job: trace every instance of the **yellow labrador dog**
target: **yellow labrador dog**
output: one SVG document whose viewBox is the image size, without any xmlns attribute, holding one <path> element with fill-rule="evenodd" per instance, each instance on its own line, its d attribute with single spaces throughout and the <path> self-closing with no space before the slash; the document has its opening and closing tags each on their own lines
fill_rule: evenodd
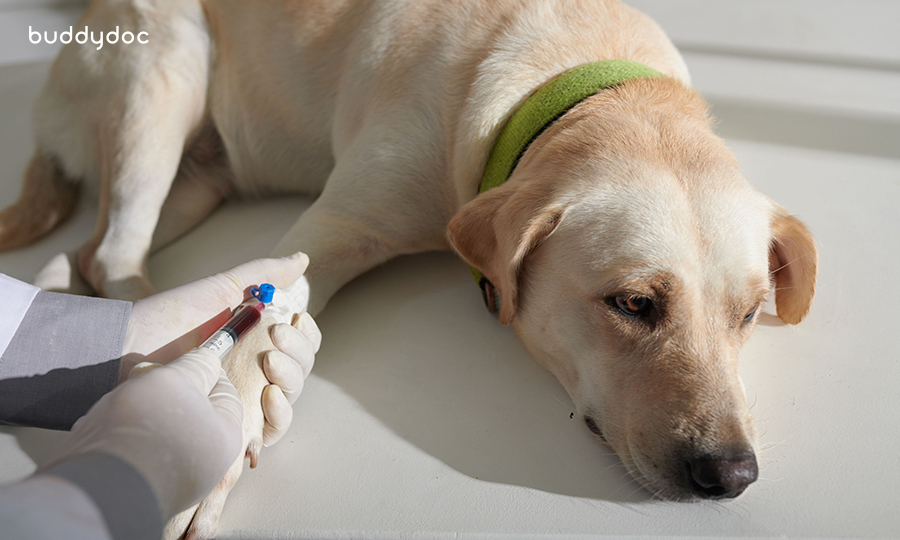
<svg viewBox="0 0 900 540">
<path fill-rule="evenodd" d="M 24 245 L 49 231 L 71 211 L 78 184 L 99 186 L 100 210 L 95 236 L 78 251 L 76 270 L 99 294 L 134 299 L 152 293 L 145 266 L 148 253 L 196 225 L 230 194 L 320 193 L 319 198 L 277 245 L 278 256 L 302 250 L 310 256 L 311 311 L 316 312 L 347 281 L 397 255 L 451 247 L 483 274 L 487 299 L 496 303 L 502 324 L 512 324 L 537 361 L 555 374 L 570 394 L 587 427 L 611 446 L 638 480 L 657 496 L 673 500 L 735 497 L 757 478 L 756 435 L 736 368 L 737 358 L 774 283 L 778 316 L 792 324 L 803 320 L 813 299 L 817 268 L 816 246 L 805 225 L 747 184 L 732 153 L 711 130 L 706 104 L 690 86 L 684 62 L 659 27 L 646 16 L 614 0 L 290 0 L 274 1 L 96 0 L 80 23 L 91 30 L 147 32 L 149 44 L 67 45 L 58 57 L 36 109 L 37 152 L 29 167 L 20 201 L 0 215 L 0 246 Z M 479 183 L 502 129 L 535 92 L 578 67 L 609 59 L 631 60 L 665 75 L 627 78 L 587 95 L 543 124 L 514 161 L 508 181 L 479 195 Z M 188 534 L 211 537 L 221 504 L 201 506 Z M 230 369 L 250 405 L 258 392 L 246 365 Z M 245 359 L 270 346 L 263 328 L 244 350 Z M 224 500 L 230 483 L 213 496 Z"/>
</svg>

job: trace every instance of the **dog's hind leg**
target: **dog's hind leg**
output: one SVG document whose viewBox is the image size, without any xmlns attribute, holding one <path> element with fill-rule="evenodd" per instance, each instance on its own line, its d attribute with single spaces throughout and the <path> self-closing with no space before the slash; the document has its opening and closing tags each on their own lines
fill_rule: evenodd
<svg viewBox="0 0 900 540">
<path fill-rule="evenodd" d="M 57 164 L 46 156 L 36 153 L 29 165 L 25 174 L 25 180 L 21 193 L 17 202 L 0 213 L 0 251 L 17 248 L 27 245 L 49 233 L 58 224 L 70 215 L 77 199 L 78 185 L 70 179 L 66 178 Z"/>
<path fill-rule="evenodd" d="M 36 107 L 36 125 L 41 152 L 54 157 L 67 174 L 92 186 L 99 185 L 100 202 L 97 222 L 92 238 L 78 250 L 77 271 L 100 295 L 134 300 L 152 293 L 146 270 L 146 261 L 160 212 L 180 165 L 186 144 L 199 132 L 204 121 L 210 56 L 209 38 L 201 6 L 195 2 L 159 3 L 97 2 L 89 9 L 81 23 L 100 30 L 123 27 L 134 33 L 146 32 L 150 40 L 140 45 L 96 48 L 70 44 L 63 48 Z"/>
<path fill-rule="evenodd" d="M 192 142 L 190 148 L 183 157 L 178 172 L 161 210 L 159 220 L 152 240 L 151 253 L 167 245 L 198 224 L 218 207 L 224 199 L 233 189 L 233 175 L 227 161 L 227 157 L 216 129 L 210 122 Z"/>
<path fill-rule="evenodd" d="M 218 137 L 210 127 L 193 141 L 184 157 L 161 210 L 159 220 L 152 239 L 151 253 L 167 245 L 192 228 L 210 214 L 232 190 L 232 175 L 223 152 L 219 151 Z M 49 261 L 35 277 L 34 284 L 47 291 L 89 295 L 95 292 L 83 279 L 78 270 L 77 251 L 61 253 Z"/>
<path fill-rule="evenodd" d="M 81 275 L 103 296 L 134 300 L 154 293 L 146 272 L 146 262 L 160 214 L 178 169 L 186 139 L 195 126 L 185 122 L 185 118 L 196 115 L 197 108 L 203 109 L 196 93 L 205 91 L 168 82 L 179 75 L 156 73 L 156 80 L 148 73 L 136 93 L 148 93 L 137 99 L 142 102 L 126 106 L 132 119 L 130 126 L 113 125 L 101 138 L 101 191 L 97 225 L 93 237 L 79 250 L 78 263 Z"/>
</svg>

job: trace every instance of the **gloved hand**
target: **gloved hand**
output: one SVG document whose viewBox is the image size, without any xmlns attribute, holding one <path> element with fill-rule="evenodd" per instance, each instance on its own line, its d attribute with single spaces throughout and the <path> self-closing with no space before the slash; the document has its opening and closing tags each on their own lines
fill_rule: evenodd
<svg viewBox="0 0 900 540">
<path fill-rule="evenodd" d="M 102 398 L 76 423 L 51 456 L 38 469 L 42 470 L 88 453 L 104 453 L 114 455 L 135 467 L 147 480 L 156 497 L 165 520 L 196 503 L 218 483 L 242 450 L 242 432 L 243 408 L 234 387 L 226 377 L 217 356 L 209 350 L 199 348 L 164 366 L 128 380 Z"/>
<path fill-rule="evenodd" d="M 270 283 L 279 288 L 287 287 L 299 279 L 308 265 L 309 259 L 304 253 L 298 253 L 290 257 L 253 260 L 226 272 L 202 279 L 146 298 L 134 303 L 126 334 L 118 381 L 119 385 L 126 380 L 133 367 L 140 362 L 167 363 L 196 347 L 230 318 L 231 310 L 246 298 L 245 290 L 261 283 Z M 265 417 L 264 444 L 268 446 L 282 437 L 291 423 L 293 411 L 291 405 L 296 400 L 313 365 L 315 355 L 321 343 L 321 334 L 312 317 L 304 313 L 300 318 L 299 330 L 288 324 L 276 324 L 272 330 L 272 338 L 278 350 L 269 352 L 263 364 L 265 375 L 272 384 L 264 390 L 262 404 Z"/>
<path fill-rule="evenodd" d="M 313 367 L 315 355 L 318 351 L 322 340 L 322 334 L 312 317 L 307 313 L 302 313 L 294 327 L 288 324 L 278 324 L 272 327 L 271 337 L 277 349 L 268 352 L 263 362 L 263 370 L 268 380 L 273 383 L 265 388 L 262 395 L 262 407 L 265 419 L 263 434 L 263 444 L 268 447 L 279 440 L 287 431 L 292 421 L 293 409 L 291 405 L 297 400 L 303 388 L 304 382 Z"/>
</svg>

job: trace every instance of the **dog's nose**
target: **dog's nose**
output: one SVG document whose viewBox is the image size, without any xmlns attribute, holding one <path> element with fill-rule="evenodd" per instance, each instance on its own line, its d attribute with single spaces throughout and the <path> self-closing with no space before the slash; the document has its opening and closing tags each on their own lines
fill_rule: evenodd
<svg viewBox="0 0 900 540">
<path fill-rule="evenodd" d="M 754 453 L 745 451 L 732 456 L 720 457 L 705 456 L 689 460 L 689 468 L 692 481 L 692 488 L 700 497 L 715 499 L 737 497 L 752 483 L 758 479 L 758 466 Z"/>
</svg>

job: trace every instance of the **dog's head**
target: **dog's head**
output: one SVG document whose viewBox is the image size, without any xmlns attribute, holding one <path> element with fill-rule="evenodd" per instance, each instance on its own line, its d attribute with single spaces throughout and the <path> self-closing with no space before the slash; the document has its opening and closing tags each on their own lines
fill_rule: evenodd
<svg viewBox="0 0 900 540">
<path fill-rule="evenodd" d="M 703 99 L 674 80 L 660 80 L 632 81 L 587 99 L 550 126 L 529 148 L 506 184 L 482 194 L 461 208 L 448 226 L 448 239 L 465 260 L 482 271 L 500 293 L 500 322 L 511 324 L 537 360 L 558 377 L 571 396 L 587 427 L 613 447 L 636 477 L 653 493 L 668 500 L 735 497 L 757 478 L 756 434 L 737 369 L 738 350 L 748 339 L 773 283 L 778 316 L 793 325 L 806 316 L 814 295 L 818 256 L 812 237 L 802 223 L 755 190 L 744 179 L 732 154 L 712 132 Z"/>
</svg>

